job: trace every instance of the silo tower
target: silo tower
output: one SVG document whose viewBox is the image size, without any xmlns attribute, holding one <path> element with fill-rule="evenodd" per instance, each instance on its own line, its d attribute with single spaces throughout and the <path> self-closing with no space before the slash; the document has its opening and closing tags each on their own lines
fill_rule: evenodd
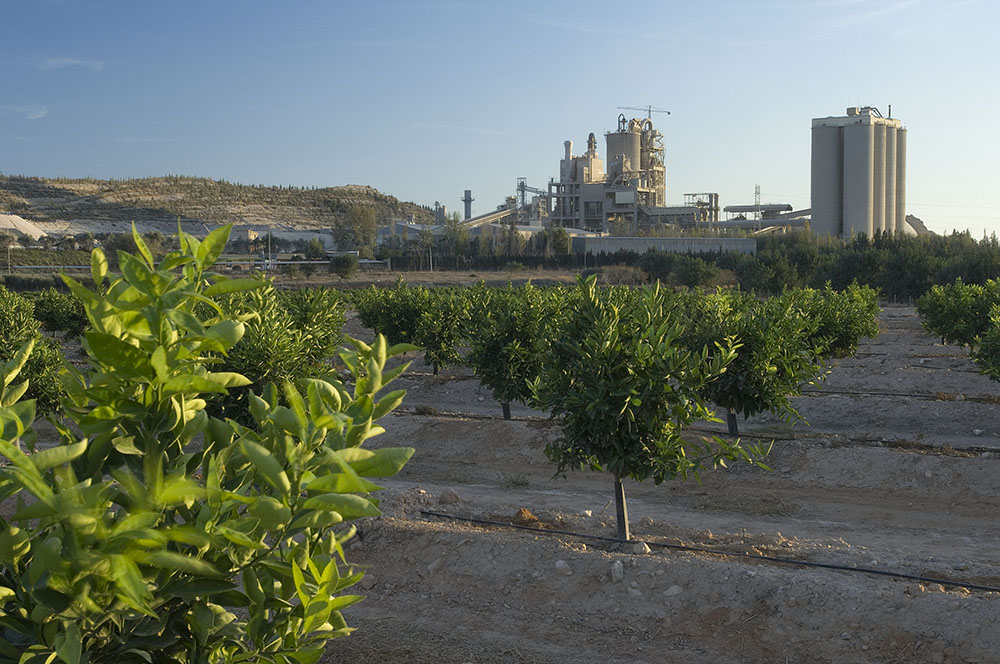
<svg viewBox="0 0 1000 664">
<path fill-rule="evenodd" d="M 905 220 L 906 130 L 898 119 L 886 118 L 874 107 L 849 107 L 845 116 L 812 119 L 811 189 L 812 231 L 818 235 L 846 237 L 862 233 L 870 237 L 878 232 L 914 233 Z"/>
</svg>

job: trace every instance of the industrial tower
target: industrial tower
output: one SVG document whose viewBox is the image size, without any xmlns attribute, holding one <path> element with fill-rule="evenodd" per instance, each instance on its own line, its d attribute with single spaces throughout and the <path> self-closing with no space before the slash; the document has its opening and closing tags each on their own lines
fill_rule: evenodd
<svg viewBox="0 0 1000 664">
<path fill-rule="evenodd" d="M 870 237 L 876 232 L 914 233 L 905 220 L 906 150 L 906 130 L 898 119 L 886 118 L 874 107 L 849 107 L 845 116 L 812 119 L 811 204 L 811 223 L 814 234 L 841 237 L 864 234 Z"/>
</svg>

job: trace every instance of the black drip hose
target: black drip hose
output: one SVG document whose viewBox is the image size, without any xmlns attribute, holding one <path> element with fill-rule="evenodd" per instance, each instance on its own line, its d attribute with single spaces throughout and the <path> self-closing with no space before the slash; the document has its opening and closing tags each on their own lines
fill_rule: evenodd
<svg viewBox="0 0 1000 664">
<path fill-rule="evenodd" d="M 718 550 L 708 548 L 676 544 L 653 542 L 645 542 L 648 546 L 682 551 L 704 553 L 725 557 L 752 559 L 783 564 L 851 572 L 895 578 L 960 588 L 990 592 L 1000 592 L 1000 588 L 966 582 L 941 579 L 892 571 L 800 560 L 757 554 Z M 613 537 L 595 535 L 562 530 L 544 529 L 510 523 L 457 516 L 425 510 L 420 510 L 421 515 L 485 525 L 521 530 L 543 535 L 558 535 L 623 544 L 639 543 L 643 540 L 623 540 Z"/>
</svg>

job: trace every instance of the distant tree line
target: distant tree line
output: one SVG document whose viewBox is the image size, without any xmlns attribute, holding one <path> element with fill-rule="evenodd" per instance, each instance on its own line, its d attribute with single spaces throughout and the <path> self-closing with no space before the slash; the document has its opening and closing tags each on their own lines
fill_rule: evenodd
<svg viewBox="0 0 1000 664">
<path fill-rule="evenodd" d="M 855 282 L 879 289 L 885 298 L 915 299 L 937 284 L 949 284 L 959 277 L 967 284 L 983 284 L 990 279 L 1000 278 L 1000 242 L 995 235 L 976 240 L 967 231 L 943 235 L 900 236 L 891 234 L 861 235 L 848 241 L 817 237 L 806 231 L 760 238 L 756 255 L 728 252 L 689 255 L 658 251 L 640 253 L 633 251 L 584 255 L 571 253 L 569 238 L 563 229 L 548 229 L 527 239 L 510 230 L 470 237 L 460 224 L 449 225 L 443 234 L 432 236 L 427 230 L 405 238 L 395 237 L 375 250 L 376 258 L 391 258 L 394 269 L 426 270 L 433 255 L 434 269 L 501 269 L 513 267 L 600 271 L 607 281 L 617 283 L 662 282 L 680 286 L 738 285 L 744 290 L 775 294 L 786 288 L 808 287 L 821 288 L 828 283 L 838 291 Z"/>
</svg>

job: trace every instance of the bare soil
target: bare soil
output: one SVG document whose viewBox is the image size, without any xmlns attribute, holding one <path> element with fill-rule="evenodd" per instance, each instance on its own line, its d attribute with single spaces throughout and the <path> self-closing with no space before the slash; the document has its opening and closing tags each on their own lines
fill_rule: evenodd
<svg viewBox="0 0 1000 664">
<path fill-rule="evenodd" d="M 560 432 L 540 414 L 515 405 L 513 421 L 503 421 L 499 403 L 463 368 L 434 377 L 419 361 L 401 381 L 409 391 L 402 411 L 385 419 L 386 433 L 370 444 L 415 446 L 416 454 L 399 476 L 383 481 L 383 517 L 363 522 L 349 558 L 368 571 L 362 586 L 367 599 L 345 611 L 354 635 L 330 644 L 325 661 L 436 663 L 726 663 L 1000 662 L 1000 593 L 967 586 L 1000 587 L 1000 539 L 994 521 L 1000 502 L 1000 418 L 996 415 L 1000 386 L 977 374 L 963 349 L 940 345 L 922 331 L 912 307 L 884 310 L 881 336 L 863 343 L 858 354 L 835 364 L 828 379 L 794 401 L 808 423 L 788 424 L 768 415 L 740 422 L 743 436 L 775 441 L 767 470 L 741 466 L 702 475 L 701 483 L 626 484 L 634 537 L 652 550 L 616 543 L 610 476 L 586 471 L 555 478 L 542 450 Z M 525 526 L 532 531 L 432 516 L 427 512 Z M 691 434 L 725 433 L 722 423 L 702 423 Z M 765 557 L 853 568 L 837 569 L 769 560 Z M 366 339 L 372 334 L 351 321 L 348 332 Z M 933 578 L 944 583 L 892 575 Z"/>
</svg>

